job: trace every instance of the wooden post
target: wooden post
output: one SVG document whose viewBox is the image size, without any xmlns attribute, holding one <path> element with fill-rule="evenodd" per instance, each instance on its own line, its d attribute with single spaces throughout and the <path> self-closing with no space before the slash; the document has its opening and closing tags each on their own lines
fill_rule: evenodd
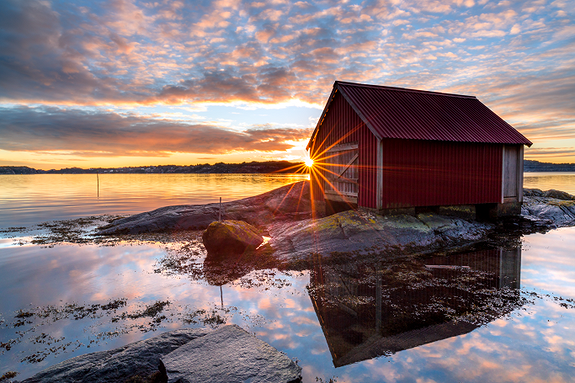
<svg viewBox="0 0 575 383">
<path fill-rule="evenodd" d="M 220 196 L 220 200 L 219 215 L 219 222 L 223 221 L 222 220 L 222 199 Z"/>
<path fill-rule="evenodd" d="M 97 173 L 97 198 L 99 198 L 99 173 Z"/>
</svg>

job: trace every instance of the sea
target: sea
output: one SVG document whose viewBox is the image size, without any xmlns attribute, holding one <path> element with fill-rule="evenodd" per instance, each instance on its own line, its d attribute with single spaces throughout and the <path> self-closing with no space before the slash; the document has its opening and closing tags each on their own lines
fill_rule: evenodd
<svg viewBox="0 0 575 383">
<path fill-rule="evenodd" d="M 547 232 L 514 237 L 503 247 L 487 243 L 462 251 L 393 259 L 389 254 L 332 264 L 315 258 L 313 266 L 294 269 L 249 267 L 230 269 L 205 260 L 199 233 L 173 234 L 172 240 L 133 239 L 110 242 L 56 243 L 36 240 L 48 229 L 62 227 L 62 222 L 88 217 L 127 215 L 172 205 L 226 202 L 259 194 L 287 184 L 307 179 L 306 175 L 210 174 L 104 174 L 96 175 L 0 175 L 0 377 L 12 370 L 19 381 L 55 364 L 78 355 L 115 348 L 179 328 L 216 327 L 235 323 L 292 358 L 302 367 L 303 382 L 572 382 L 575 364 L 575 227 L 552 229 Z M 575 194 L 575 173 L 524 173 L 525 188 L 556 189 Z"/>
</svg>

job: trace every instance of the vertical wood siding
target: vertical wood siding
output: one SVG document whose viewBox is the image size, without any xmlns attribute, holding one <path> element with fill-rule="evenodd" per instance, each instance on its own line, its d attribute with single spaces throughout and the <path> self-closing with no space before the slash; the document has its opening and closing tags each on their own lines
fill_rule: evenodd
<svg viewBox="0 0 575 383">
<path fill-rule="evenodd" d="M 317 164 L 311 175 L 313 199 L 320 200 L 324 198 L 322 189 L 328 191 L 332 188 L 326 183 L 324 177 L 329 178 L 334 176 L 323 167 L 337 173 L 338 168 L 330 164 L 336 163 L 345 165 L 351 152 L 345 152 L 330 158 L 325 158 L 334 155 L 326 153 L 332 146 L 347 144 L 357 144 L 359 157 L 353 169 L 349 169 L 343 176 L 347 178 L 358 178 L 359 190 L 356 185 L 354 189 L 358 196 L 358 206 L 364 206 L 375 207 L 375 180 L 377 175 L 375 167 L 377 154 L 375 148 L 376 139 L 352 108 L 339 93 L 336 93 L 324 120 L 319 128 L 314 142 L 311 147 L 311 156 Z M 347 193 L 351 191 L 350 186 L 341 184 L 342 192 Z M 340 184 L 334 184 L 337 188 Z M 339 169 L 343 169 L 340 165 Z"/>
<path fill-rule="evenodd" d="M 501 202 L 502 168 L 502 145 L 495 144 L 462 143 L 431 141 L 388 139 L 382 141 L 383 151 L 383 177 L 382 208 L 389 208 L 468 204 L 497 203 Z"/>
</svg>

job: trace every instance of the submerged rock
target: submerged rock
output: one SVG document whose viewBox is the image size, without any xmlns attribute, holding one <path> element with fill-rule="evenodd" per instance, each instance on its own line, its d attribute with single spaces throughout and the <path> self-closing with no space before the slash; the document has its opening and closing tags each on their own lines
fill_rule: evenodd
<svg viewBox="0 0 575 383">
<path fill-rule="evenodd" d="M 224 255 L 228 253 L 233 254 L 240 254 L 250 250 L 254 250 L 263 242 L 263 238 L 255 227 L 243 221 L 227 220 L 222 222 L 216 221 L 211 223 L 203 234 L 202 239 L 207 252 L 214 255 Z"/>
<path fill-rule="evenodd" d="M 279 383 L 297 382 L 301 380 L 301 368 L 286 355 L 278 351 L 267 343 L 263 342 L 236 325 L 228 325 L 217 330 L 204 337 L 193 340 L 161 359 L 170 383 L 212 382 L 217 383 L 252 382 L 270 382 Z"/>
</svg>

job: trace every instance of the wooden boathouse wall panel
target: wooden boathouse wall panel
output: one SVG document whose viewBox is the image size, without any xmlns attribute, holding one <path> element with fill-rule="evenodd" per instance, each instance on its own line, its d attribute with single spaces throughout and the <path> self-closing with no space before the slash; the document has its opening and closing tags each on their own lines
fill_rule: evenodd
<svg viewBox="0 0 575 383">
<path fill-rule="evenodd" d="M 366 126 L 340 94 L 336 92 L 323 121 L 314 142 L 311 146 L 311 156 L 316 164 L 313 169 L 311 177 L 313 198 L 317 200 L 323 200 L 324 196 L 329 199 L 337 197 L 339 192 L 356 204 L 358 196 L 358 181 L 362 176 L 360 169 L 361 155 L 346 170 L 345 167 L 358 151 L 360 132 L 368 131 Z M 340 150 L 346 147 L 350 150 Z M 338 177 L 343 170 L 346 171 Z M 334 190 L 333 185 L 338 190 Z"/>
<path fill-rule="evenodd" d="M 377 175 L 378 171 L 377 167 L 378 141 L 365 124 L 359 132 L 359 158 L 360 162 L 359 175 L 359 185 L 358 206 L 361 206 L 371 208 L 378 208 L 377 203 L 377 189 L 378 185 L 377 180 Z"/>
<path fill-rule="evenodd" d="M 503 154 L 502 145 L 494 144 L 462 143 L 435 141 L 384 139 L 382 143 L 383 154 L 383 175 L 382 208 L 401 208 L 405 207 L 501 203 Z"/>
</svg>

